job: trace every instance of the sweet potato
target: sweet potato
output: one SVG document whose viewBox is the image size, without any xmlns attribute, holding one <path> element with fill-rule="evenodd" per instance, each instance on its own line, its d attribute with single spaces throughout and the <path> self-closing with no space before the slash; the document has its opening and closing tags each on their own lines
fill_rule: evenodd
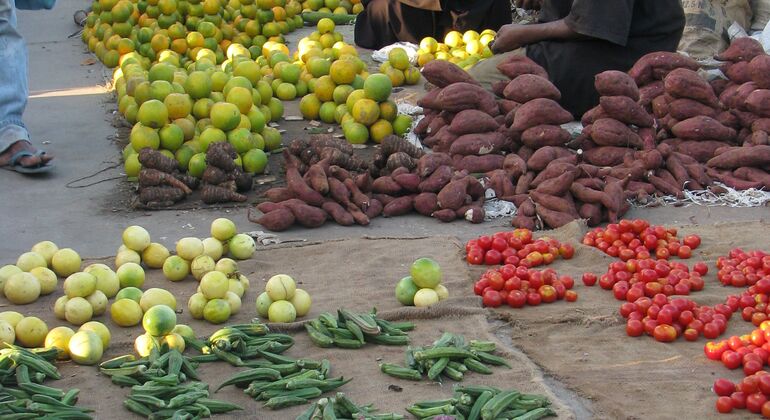
<svg viewBox="0 0 770 420">
<path fill-rule="evenodd" d="M 534 230 L 536 229 L 535 219 L 532 217 L 525 216 L 521 214 L 517 214 L 511 221 L 511 225 L 516 228 Z"/>
<path fill-rule="evenodd" d="M 670 72 L 664 79 L 664 86 L 667 93 L 677 98 L 688 98 L 696 100 L 712 107 L 718 107 L 718 100 L 711 86 L 701 77 L 695 71 L 684 68 L 679 68 Z"/>
<path fill-rule="evenodd" d="M 581 119 L 581 122 L 584 127 L 591 124 L 598 119 L 603 118 L 607 118 L 608 116 L 604 111 L 601 105 L 597 105 L 584 113 Z"/>
<path fill-rule="evenodd" d="M 562 98 L 558 89 L 547 78 L 533 74 L 524 74 L 515 78 L 509 82 L 504 91 L 504 98 L 515 101 L 523 104 L 533 99 L 540 98 L 546 98 L 558 101 Z"/>
<path fill-rule="evenodd" d="M 404 191 L 409 192 L 417 192 L 420 182 L 420 178 L 417 174 L 411 173 L 407 173 L 405 174 L 401 174 L 393 177 L 393 179 L 397 184 L 401 186 Z"/>
<path fill-rule="evenodd" d="M 571 151 L 563 147 L 558 147 L 546 146 L 537 149 L 527 161 L 527 167 L 529 170 L 540 171 L 544 169 L 551 161 L 564 157 L 570 157 L 575 155 Z"/>
<path fill-rule="evenodd" d="M 321 164 L 315 164 L 310 166 L 306 174 L 309 182 L 308 183 L 314 190 L 324 195 L 328 193 L 329 187 L 326 174 Z"/>
<path fill-rule="evenodd" d="M 502 124 L 506 122 L 508 114 L 514 112 L 523 104 L 510 100 L 504 99 L 500 99 L 502 100 L 498 100 L 498 104 L 500 112 L 503 115 L 502 120 L 498 120 L 500 116 L 496 117 L 497 124 Z M 511 115 L 511 120 L 512 122 L 513 115 Z"/>
<path fill-rule="evenodd" d="M 545 224 L 554 229 L 565 225 L 575 219 L 572 215 L 552 210 L 542 205 L 536 203 L 536 211 L 538 215 L 543 221 Z"/>
<path fill-rule="evenodd" d="M 500 132 L 490 132 L 486 133 L 477 133 L 461 135 L 450 145 L 450 154 L 469 155 L 477 155 L 496 154 L 503 150 L 506 144 L 506 139 Z"/>
<path fill-rule="evenodd" d="M 478 109 L 489 114 L 494 117 L 499 113 L 499 109 L 492 93 L 477 85 L 463 82 L 454 83 L 446 87 L 437 95 L 436 100 L 442 110 L 450 112 L 459 112 L 466 109 Z"/>
<path fill-rule="evenodd" d="M 685 167 L 680 160 L 676 156 L 672 154 L 666 160 L 666 167 L 676 180 L 678 185 L 685 185 L 690 179 L 689 173 Z"/>
<path fill-rule="evenodd" d="M 455 64 L 444 60 L 433 60 L 423 66 L 421 72 L 427 81 L 436 86 L 442 88 L 454 83 L 462 82 L 479 85 L 478 83 L 464 70 Z"/>
<path fill-rule="evenodd" d="M 333 199 L 346 208 L 350 203 L 350 192 L 343 182 L 333 177 L 328 177 L 329 189 L 329 194 Z"/>
<path fill-rule="evenodd" d="M 439 209 L 437 201 L 437 195 L 434 193 L 427 192 L 416 195 L 413 201 L 414 209 L 419 213 L 426 216 L 430 216 L 433 212 Z"/>
<path fill-rule="evenodd" d="M 376 200 L 380 202 L 383 206 L 386 205 L 395 199 L 396 197 L 384 194 L 372 194 L 370 201 L 372 200 Z"/>
<path fill-rule="evenodd" d="M 642 150 L 648 151 L 655 149 L 656 145 L 656 134 L 654 129 L 648 127 L 638 128 L 637 134 L 640 138 L 642 143 Z"/>
<path fill-rule="evenodd" d="M 700 102 L 686 98 L 677 99 L 667 105 L 669 113 L 672 117 L 681 121 L 697 116 L 707 116 L 712 118 L 716 116 L 716 111 L 715 109 Z"/>
<path fill-rule="evenodd" d="M 665 95 L 661 95 L 652 100 L 651 105 L 653 114 L 655 117 L 660 119 L 663 118 L 669 114 L 669 101 L 667 100 Z"/>
<path fill-rule="evenodd" d="M 741 122 L 736 115 L 729 111 L 721 111 L 713 117 L 719 122 L 725 126 L 734 129 L 740 129 L 742 125 Z"/>
<path fill-rule="evenodd" d="M 735 139 L 736 131 L 723 125 L 713 118 L 701 115 L 681 121 L 672 127 L 672 131 L 674 135 L 680 138 L 690 140 L 698 140 L 713 139 L 728 142 Z"/>
<path fill-rule="evenodd" d="M 452 120 L 450 126 L 450 130 L 459 136 L 472 133 L 481 133 L 498 130 L 499 125 L 494 118 L 487 114 L 476 109 L 469 109 L 459 112 Z"/>
<path fill-rule="evenodd" d="M 450 156 L 444 153 L 429 153 L 420 158 L 417 163 L 416 173 L 422 178 L 424 178 L 430 175 L 438 168 L 443 165 L 451 165 L 452 163 Z"/>
<path fill-rule="evenodd" d="M 503 171 L 504 169 L 510 178 L 516 179 L 523 174 L 527 172 L 527 166 L 525 161 L 518 155 L 514 153 L 509 153 L 511 154 L 506 155 L 503 162 Z"/>
<path fill-rule="evenodd" d="M 492 82 L 490 88 L 495 95 L 500 98 L 504 98 L 504 93 L 503 93 L 505 88 L 509 82 L 509 80 L 499 80 L 501 81 Z"/>
<path fill-rule="evenodd" d="M 707 186 L 711 184 L 712 180 L 708 176 L 704 168 L 701 164 L 697 163 L 693 163 L 689 164 L 683 164 L 690 178 L 702 186 Z"/>
<path fill-rule="evenodd" d="M 267 214 L 268 213 L 284 207 L 278 203 L 267 201 L 269 202 L 263 202 L 256 205 L 256 209 L 263 213 L 263 214 Z"/>
<path fill-rule="evenodd" d="M 276 209 L 256 219 L 252 219 L 249 212 L 249 220 L 261 225 L 265 228 L 271 231 L 284 231 L 293 225 L 296 219 L 292 211 L 282 206 L 280 208 Z"/>
<path fill-rule="evenodd" d="M 729 108 L 734 108 L 738 110 L 748 110 L 747 102 L 748 98 L 752 93 L 758 89 L 758 86 L 753 82 L 748 82 L 738 86 L 734 93 L 731 97 L 727 98 L 727 102 L 723 104 Z"/>
<path fill-rule="evenodd" d="M 358 207 L 354 204 L 350 203 L 347 208 L 348 212 L 352 215 L 357 225 L 366 226 L 370 223 L 370 218 Z M 367 210 L 368 212 L 370 207 L 375 207 L 372 205 L 367 205 Z M 379 203 L 379 207 L 383 206 Z M 372 204 L 373 202 L 376 200 L 372 200 Z"/>
<path fill-rule="evenodd" d="M 756 89 L 746 98 L 745 104 L 748 110 L 756 114 L 761 117 L 770 117 L 770 89 Z"/>
<path fill-rule="evenodd" d="M 768 137 L 768 133 L 764 131 L 759 130 L 753 132 L 750 138 L 750 143 L 755 146 L 760 145 L 766 145 L 770 144 L 770 140 Z"/>
<path fill-rule="evenodd" d="M 737 84 L 742 84 L 748 82 L 752 80 L 749 67 L 749 63 L 745 62 L 738 62 L 736 63 L 730 63 L 721 67 L 722 72 L 727 76 L 730 81 Z"/>
<path fill-rule="evenodd" d="M 635 181 L 631 180 L 626 188 L 627 191 L 631 191 L 639 193 L 639 192 L 643 192 L 648 195 L 651 195 L 655 193 L 655 188 L 651 183 L 645 182 Z"/>
<path fill-rule="evenodd" d="M 605 200 L 603 191 L 599 191 L 595 189 L 586 186 L 578 182 L 573 182 L 570 187 L 570 191 L 575 198 L 585 203 L 597 203 L 601 204 Z"/>
<path fill-rule="evenodd" d="M 751 112 L 742 111 L 738 109 L 731 109 L 730 112 L 737 120 L 740 127 L 751 127 L 754 121 L 760 119 L 760 116 L 755 114 Z"/>
<path fill-rule="evenodd" d="M 542 182 L 549 179 L 557 177 L 566 172 L 574 172 L 577 177 L 578 172 L 577 167 L 571 162 L 559 159 L 552 161 L 541 171 L 538 174 L 532 181 L 529 188 L 535 188 Z"/>
<path fill-rule="evenodd" d="M 770 56 L 763 54 L 753 58 L 748 65 L 748 72 L 751 79 L 760 89 L 770 89 Z"/>
<path fill-rule="evenodd" d="M 311 205 L 318 206 L 322 205 L 324 201 L 323 195 L 309 187 L 302 177 L 296 167 L 292 166 L 286 167 L 286 179 L 287 185 L 292 194 L 301 200 Z"/>
<path fill-rule="evenodd" d="M 604 193 L 602 204 L 607 208 L 609 219 L 611 223 L 617 223 L 617 218 L 621 211 L 621 209 L 625 200 L 625 196 L 624 192 L 627 186 L 630 181 L 629 178 L 624 178 L 626 179 L 609 182 L 608 181 L 603 191 Z"/>
<path fill-rule="evenodd" d="M 355 222 L 352 215 L 344 208 L 336 202 L 329 200 L 322 205 L 322 209 L 328 213 L 336 223 L 342 226 L 352 226 Z"/>
<path fill-rule="evenodd" d="M 741 167 L 733 171 L 733 174 L 737 177 L 745 179 L 749 181 L 762 183 L 766 190 L 770 190 L 770 173 L 758 168 L 750 167 Z"/>
<path fill-rule="evenodd" d="M 742 167 L 764 167 L 770 165 L 770 145 L 761 145 L 750 147 L 733 147 L 722 153 L 712 158 L 707 162 L 707 166 L 715 168 L 732 169 L 736 169 Z"/>
<path fill-rule="evenodd" d="M 509 196 L 515 194 L 515 188 L 510 178 L 504 170 L 499 169 L 488 173 L 489 180 L 486 183 L 487 188 L 490 188 L 495 191 L 495 195 L 499 198 Z"/>
<path fill-rule="evenodd" d="M 653 175 L 649 175 L 648 178 L 649 182 L 659 191 L 664 195 L 674 196 L 682 198 L 682 192 L 681 188 L 657 176 Z"/>
<path fill-rule="evenodd" d="M 334 165 L 329 166 L 329 175 L 339 180 L 339 181 L 343 181 L 346 179 L 353 178 L 349 171 L 344 168 Z"/>
<path fill-rule="evenodd" d="M 453 173 L 452 168 L 446 165 L 442 165 L 437 168 L 430 176 L 420 183 L 418 187 L 421 192 L 430 192 L 437 193 L 449 183 L 452 178 Z"/>
<path fill-rule="evenodd" d="M 476 177 L 470 176 L 468 179 L 468 186 L 466 190 L 467 194 L 471 197 L 472 200 L 476 201 L 484 198 L 485 193 L 486 189 L 484 186 Z"/>
<path fill-rule="evenodd" d="M 617 120 L 610 118 L 596 120 L 592 126 L 591 135 L 592 140 L 599 146 L 612 146 L 642 148 L 643 144 L 641 138 L 625 124 Z"/>
<path fill-rule="evenodd" d="M 443 210 L 438 210 L 432 213 L 431 216 L 443 222 L 450 222 L 456 219 L 456 211 L 451 209 L 441 209 Z"/>
<path fill-rule="evenodd" d="M 548 77 L 547 73 L 544 68 L 525 56 L 510 56 L 508 59 L 497 64 L 496 68 L 499 71 L 510 79 L 514 79 L 523 74 L 532 74 L 540 76 L 547 79 Z"/>
<path fill-rule="evenodd" d="M 471 223 L 478 224 L 484 222 L 485 212 L 482 206 L 474 204 L 471 205 L 464 206 L 459 209 L 455 212 L 458 218 L 462 218 Z"/>
<path fill-rule="evenodd" d="M 641 57 L 632 67 L 627 73 L 633 78 L 638 86 L 643 86 L 661 77 L 658 77 L 665 72 L 680 68 L 685 68 L 691 70 L 696 70 L 700 67 L 697 62 L 691 58 L 685 56 L 674 52 L 652 52 Z"/>
<path fill-rule="evenodd" d="M 756 56 L 765 54 L 762 44 L 758 41 L 749 37 L 741 37 L 733 40 L 728 48 L 719 54 L 715 55 L 715 59 L 722 61 L 730 61 L 734 62 L 743 61 L 750 61 Z"/>
<path fill-rule="evenodd" d="M 655 98 L 664 94 L 664 85 L 662 81 L 656 81 L 654 82 L 640 87 L 639 92 L 640 93 L 639 104 L 644 107 L 648 107 Z"/>
<path fill-rule="evenodd" d="M 544 124 L 559 125 L 564 124 L 573 120 L 572 115 L 561 107 L 558 103 L 550 99 L 543 98 L 540 98 L 529 101 L 516 110 L 513 124 L 511 128 L 518 131 L 523 131 L 531 127 Z"/>
<path fill-rule="evenodd" d="M 351 202 L 364 212 L 369 207 L 369 197 L 365 194 L 359 190 L 355 183 L 352 179 L 349 178 L 344 180 L 344 184 L 351 193 Z"/>
<path fill-rule="evenodd" d="M 428 132 L 428 128 L 431 123 L 436 116 L 436 114 L 427 114 L 428 109 L 425 109 L 426 115 L 418 122 L 413 131 L 415 135 L 416 135 L 422 139 L 426 136 Z"/>
<path fill-rule="evenodd" d="M 372 191 L 375 193 L 392 195 L 396 195 L 402 192 L 402 188 L 394 179 L 389 176 L 383 176 L 374 180 L 372 186 Z"/>
<path fill-rule="evenodd" d="M 590 227 L 598 226 L 602 221 L 602 209 L 599 204 L 591 203 L 584 203 L 578 208 L 578 212 L 581 218 L 587 220 L 587 225 Z"/>
<path fill-rule="evenodd" d="M 517 213 L 529 217 L 533 217 L 536 215 L 534 202 L 528 197 L 518 205 L 517 209 Z"/>
<path fill-rule="evenodd" d="M 718 78 L 709 81 L 709 83 L 717 96 L 719 97 L 724 90 L 729 86 L 733 84 L 729 80 Z"/>
<path fill-rule="evenodd" d="M 674 148 L 679 152 L 692 157 L 703 164 L 713 157 L 714 157 L 716 149 L 724 146 L 725 143 L 711 140 L 704 141 L 679 141 L 675 143 Z"/>
<path fill-rule="evenodd" d="M 544 194 L 556 196 L 562 196 L 568 191 L 575 178 L 575 171 L 567 171 L 556 177 L 548 179 L 543 181 L 537 186 L 536 191 Z"/>
<path fill-rule="evenodd" d="M 461 179 L 452 181 L 443 188 L 441 190 L 437 195 L 438 201 L 438 205 L 443 209 L 450 209 L 455 210 L 467 203 L 469 197 L 466 192 L 469 182 L 468 176 Z"/>
<path fill-rule="evenodd" d="M 770 132 L 770 118 L 761 118 L 754 120 L 751 126 L 751 130 L 754 131 L 759 131 Z"/>
<path fill-rule="evenodd" d="M 584 161 L 592 165 L 600 166 L 615 166 L 621 164 L 625 155 L 633 152 L 633 150 L 625 147 L 609 146 L 603 146 L 584 151 L 582 155 Z"/>
<path fill-rule="evenodd" d="M 736 177 L 730 171 L 719 171 L 709 167 L 706 172 L 713 178 L 718 180 L 729 187 L 739 190 L 745 190 L 753 188 L 760 188 L 764 185 L 760 182 L 747 180 Z"/>
<path fill-rule="evenodd" d="M 564 146 L 570 139 L 570 134 L 559 126 L 553 125 L 539 125 L 527 129 L 522 133 L 521 138 L 522 143 L 534 149 L 535 149 L 545 146 Z"/>
<path fill-rule="evenodd" d="M 576 207 L 571 195 L 567 194 L 564 196 L 555 196 L 539 192 L 536 190 L 529 193 L 535 203 L 554 211 L 568 214 L 575 218 L 579 217 Z"/>
<path fill-rule="evenodd" d="M 281 204 L 290 210 L 293 214 L 297 222 L 305 227 L 314 228 L 323 225 L 327 218 L 327 213 L 319 207 L 312 206 L 304 203 L 300 200 L 294 199 L 293 199 L 282 202 Z"/>
<path fill-rule="evenodd" d="M 390 217 L 403 215 L 409 213 L 413 208 L 413 196 L 404 196 L 395 199 L 386 205 L 385 206 L 382 213 L 384 217 Z"/>
<path fill-rule="evenodd" d="M 639 101 L 639 90 L 635 81 L 626 73 L 615 70 L 607 70 L 596 75 L 594 85 L 600 96 L 623 96 L 628 97 L 635 101 Z"/>
<path fill-rule="evenodd" d="M 438 133 L 440 129 L 449 124 L 441 115 L 437 115 L 439 116 L 434 117 L 428 126 L 425 133 L 429 135 Z"/>
<path fill-rule="evenodd" d="M 534 149 L 530 148 L 526 146 L 523 146 L 519 148 L 519 149 L 516 153 L 518 156 L 522 158 L 525 162 L 529 160 L 534 153 Z"/>
<path fill-rule="evenodd" d="M 535 176 L 534 172 L 530 171 L 518 177 L 516 185 L 515 194 L 526 194 L 529 190 L 531 181 L 533 180 Z"/>
<path fill-rule="evenodd" d="M 605 112 L 608 116 L 626 124 L 632 124 L 641 127 L 652 127 L 654 120 L 639 104 L 632 99 L 626 96 L 602 96 L 600 99 L 600 104 Z"/>
<path fill-rule="evenodd" d="M 374 218 L 380 215 L 384 209 L 384 205 L 376 198 L 372 198 L 368 207 L 365 213 L 364 213 L 368 219 Z"/>
<path fill-rule="evenodd" d="M 464 156 L 455 164 L 455 168 L 459 170 L 464 170 L 470 173 L 479 173 L 488 172 L 502 167 L 504 162 L 504 156 L 495 154 L 493 155 L 486 155 L 480 156 L 472 155 Z"/>
</svg>

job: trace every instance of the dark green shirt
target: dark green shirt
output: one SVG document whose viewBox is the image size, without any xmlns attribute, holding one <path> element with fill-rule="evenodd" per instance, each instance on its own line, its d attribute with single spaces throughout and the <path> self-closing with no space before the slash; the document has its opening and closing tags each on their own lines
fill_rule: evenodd
<svg viewBox="0 0 770 420">
<path fill-rule="evenodd" d="M 546 69 L 552 82 L 559 88 L 562 94 L 561 104 L 578 119 L 586 111 L 598 104 L 598 96 L 594 87 L 594 76 L 603 71 L 612 69 L 626 71 L 643 55 L 655 51 L 676 51 L 685 23 L 684 13 L 679 0 L 544 0 L 540 13 L 540 22 L 546 22 L 562 19 L 574 31 L 588 38 L 581 40 L 557 41 L 544 41 L 527 46 L 527 55 Z"/>
</svg>

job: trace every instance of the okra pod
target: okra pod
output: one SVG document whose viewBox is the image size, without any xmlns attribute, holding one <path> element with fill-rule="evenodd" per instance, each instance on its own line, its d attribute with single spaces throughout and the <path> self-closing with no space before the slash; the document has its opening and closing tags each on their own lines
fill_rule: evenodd
<svg viewBox="0 0 770 420">
<path fill-rule="evenodd" d="M 281 396 L 272 398 L 265 402 L 264 406 L 265 408 L 274 409 L 284 408 L 307 403 L 307 399 L 296 397 L 288 397 Z"/>
<path fill-rule="evenodd" d="M 386 363 L 382 363 L 380 366 L 382 372 L 386 374 L 397 378 L 418 381 L 422 379 L 422 374 L 418 371 L 413 369 L 407 368 L 392 364 Z"/>
<path fill-rule="evenodd" d="M 515 420 L 538 420 L 545 417 L 552 416 L 556 416 L 556 413 L 552 409 L 548 408 L 539 408 L 534 410 L 533 410 L 512 419 Z"/>
</svg>

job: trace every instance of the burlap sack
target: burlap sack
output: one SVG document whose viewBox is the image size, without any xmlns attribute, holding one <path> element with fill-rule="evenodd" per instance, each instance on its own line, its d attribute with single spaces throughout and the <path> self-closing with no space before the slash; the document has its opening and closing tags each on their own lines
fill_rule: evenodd
<svg viewBox="0 0 770 420">
<path fill-rule="evenodd" d="M 751 5 L 753 14 L 753 18 L 751 26 L 751 30 L 763 30 L 770 19 L 770 0 L 751 0 Z"/>
<path fill-rule="evenodd" d="M 751 27 L 753 14 L 752 7 L 749 0 L 722 0 L 722 4 L 724 8 L 726 16 L 730 21 L 738 23 L 744 30 L 748 31 Z"/>
<path fill-rule="evenodd" d="M 721 0 L 682 0 L 682 4 L 685 13 L 686 23 L 678 49 L 696 59 L 710 58 L 727 47 L 727 38 L 726 31 L 730 24 Z"/>
</svg>

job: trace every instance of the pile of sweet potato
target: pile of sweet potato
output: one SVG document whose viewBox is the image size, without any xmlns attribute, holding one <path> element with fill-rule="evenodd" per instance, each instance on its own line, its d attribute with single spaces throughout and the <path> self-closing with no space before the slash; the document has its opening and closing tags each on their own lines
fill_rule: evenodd
<svg viewBox="0 0 770 420">
<path fill-rule="evenodd" d="M 184 174 L 179 171 L 176 160 L 168 157 L 156 150 L 149 148 L 140 149 L 138 158 L 142 166 L 138 178 L 139 183 L 138 192 L 138 201 L 144 206 L 151 208 L 167 207 L 183 199 L 191 193 L 193 189 L 198 187 L 198 179 Z"/>
</svg>

